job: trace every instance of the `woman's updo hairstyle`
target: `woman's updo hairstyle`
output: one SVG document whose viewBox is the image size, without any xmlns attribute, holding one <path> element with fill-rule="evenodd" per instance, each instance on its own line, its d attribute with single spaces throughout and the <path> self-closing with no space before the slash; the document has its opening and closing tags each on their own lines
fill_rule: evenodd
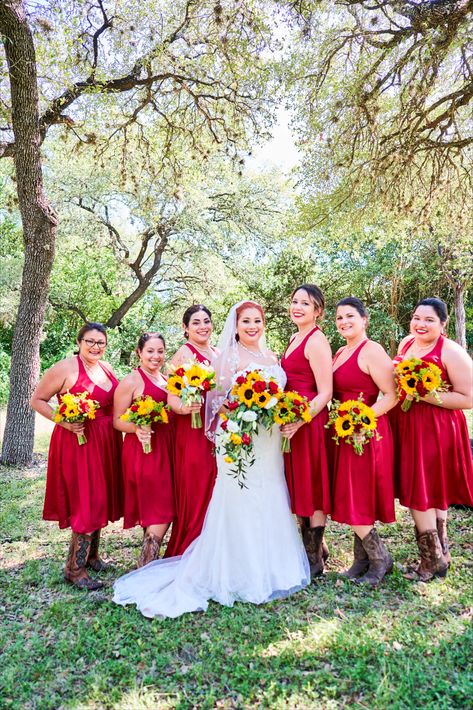
<svg viewBox="0 0 473 710">
<path fill-rule="evenodd" d="M 368 318 L 368 313 L 366 308 L 362 301 L 358 298 L 353 296 L 349 296 L 344 298 L 337 302 L 336 308 L 343 306 L 350 306 L 357 310 L 357 311 L 361 317 Z"/>
<path fill-rule="evenodd" d="M 162 341 L 164 349 L 166 347 L 165 340 L 162 334 L 155 332 L 144 332 L 140 337 L 137 344 L 136 351 L 138 355 L 143 349 L 146 343 L 147 342 L 152 339 L 159 339 Z"/>
<path fill-rule="evenodd" d="M 420 300 L 415 306 L 414 311 L 420 306 L 428 306 L 432 307 L 436 314 L 439 318 L 442 324 L 446 324 L 448 317 L 448 312 L 446 303 L 441 299 L 437 297 L 429 297 Z"/>
<path fill-rule="evenodd" d="M 107 331 L 105 327 L 102 323 L 96 322 L 86 322 L 80 329 L 77 334 L 76 340 L 78 344 L 83 340 L 86 333 L 90 331 L 94 330 L 98 331 L 103 334 L 106 342 L 108 341 L 107 335 Z M 74 354 L 78 354 L 80 350 L 76 350 Z"/>
<path fill-rule="evenodd" d="M 293 290 L 291 295 L 291 299 L 293 298 L 297 291 L 302 290 L 306 291 L 313 302 L 315 306 L 319 311 L 319 316 L 322 316 L 325 308 L 325 301 L 323 293 L 321 289 L 317 285 L 313 284 L 302 284 Z"/>
<path fill-rule="evenodd" d="M 265 315 L 263 309 L 261 305 L 255 302 L 251 301 L 244 301 L 237 307 L 236 311 L 236 315 L 237 323 L 242 312 L 246 309 L 250 308 L 254 308 L 258 310 L 261 315 L 264 326 L 265 324 Z M 237 332 L 235 335 L 235 339 L 238 343 L 239 340 L 239 336 Z"/>
<path fill-rule="evenodd" d="M 212 316 L 211 312 L 205 305 L 201 304 L 194 304 L 186 309 L 186 311 L 184 312 L 182 320 L 185 327 L 187 328 L 193 315 L 201 311 L 205 312 L 212 321 Z M 186 329 L 184 332 L 184 336 L 187 340 L 189 336 Z"/>
</svg>

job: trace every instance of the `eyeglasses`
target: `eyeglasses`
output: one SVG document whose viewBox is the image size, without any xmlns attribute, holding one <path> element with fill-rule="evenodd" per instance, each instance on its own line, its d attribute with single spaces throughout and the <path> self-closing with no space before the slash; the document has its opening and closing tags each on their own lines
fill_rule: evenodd
<svg viewBox="0 0 473 710">
<path fill-rule="evenodd" d="M 105 348 L 107 344 L 107 342 L 102 340 L 97 341 L 92 339 L 84 339 L 83 337 L 82 341 L 86 343 L 86 345 L 90 348 L 96 346 L 97 346 L 101 349 Z"/>
</svg>

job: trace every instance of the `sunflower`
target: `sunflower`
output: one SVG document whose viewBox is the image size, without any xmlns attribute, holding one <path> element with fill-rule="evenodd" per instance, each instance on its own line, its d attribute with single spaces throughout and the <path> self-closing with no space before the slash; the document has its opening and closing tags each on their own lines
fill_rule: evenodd
<svg viewBox="0 0 473 710">
<path fill-rule="evenodd" d="M 396 366 L 396 370 L 401 374 L 406 374 L 410 372 L 412 368 L 412 362 L 408 360 L 403 360 Z"/>
<path fill-rule="evenodd" d="M 365 406 L 361 414 L 361 420 L 365 429 L 370 430 L 376 429 L 377 422 L 375 414 L 371 408 Z"/>
<path fill-rule="evenodd" d="M 179 396 L 184 388 L 184 383 L 182 377 L 175 375 L 173 375 L 168 378 L 167 385 L 167 389 L 169 393 L 174 394 Z"/>
<path fill-rule="evenodd" d="M 251 406 L 255 400 L 254 399 L 256 394 L 253 390 L 251 385 L 246 382 L 240 386 L 237 391 L 237 395 L 240 401 L 241 402 L 248 406 Z"/>
<path fill-rule="evenodd" d="M 271 398 L 271 395 L 266 391 L 264 391 L 260 393 L 254 393 L 254 401 L 257 405 L 258 407 L 263 408 L 264 408 Z"/>
<path fill-rule="evenodd" d="M 354 406 L 359 403 L 354 400 L 346 400 L 346 401 L 342 403 L 339 407 L 339 412 L 349 412 L 352 408 Z"/>
<path fill-rule="evenodd" d="M 246 380 L 247 383 L 252 383 L 254 382 L 263 380 L 263 378 L 259 372 L 255 371 L 248 373 Z"/>
<path fill-rule="evenodd" d="M 285 403 L 280 403 L 275 407 L 274 418 L 275 423 L 280 424 L 284 424 L 288 423 L 289 419 L 290 411 Z"/>
<path fill-rule="evenodd" d="M 441 379 L 438 374 L 429 369 L 427 372 L 425 372 L 422 378 L 422 382 L 426 390 L 430 392 L 435 389 L 439 387 L 441 383 Z"/>
<path fill-rule="evenodd" d="M 304 408 L 301 415 L 302 420 L 306 423 L 310 423 L 312 420 L 312 416 L 309 408 Z"/>
<path fill-rule="evenodd" d="M 354 423 L 352 418 L 349 414 L 345 414 L 347 415 L 339 416 L 335 421 L 335 429 L 338 436 L 344 438 L 351 435 L 354 431 Z"/>
<path fill-rule="evenodd" d="M 403 391 L 411 395 L 415 395 L 417 391 L 416 388 L 416 383 L 417 381 L 415 377 L 409 376 L 403 376 L 399 378 L 399 383 Z"/>
<path fill-rule="evenodd" d="M 206 373 L 197 365 L 192 365 L 187 371 L 186 369 L 185 375 L 188 381 L 190 386 L 197 387 L 201 385 L 204 379 L 206 379 Z"/>
<path fill-rule="evenodd" d="M 230 441 L 234 444 L 236 445 L 240 445 L 242 442 L 242 438 L 239 434 L 233 433 L 230 436 Z"/>
<path fill-rule="evenodd" d="M 169 423 L 169 417 L 168 413 L 164 407 L 163 407 L 160 412 L 161 422 L 166 424 Z"/>
</svg>

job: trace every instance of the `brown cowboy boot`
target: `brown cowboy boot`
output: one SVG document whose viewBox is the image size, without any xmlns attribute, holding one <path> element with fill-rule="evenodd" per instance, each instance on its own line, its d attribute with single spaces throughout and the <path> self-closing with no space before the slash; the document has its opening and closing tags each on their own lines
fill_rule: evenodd
<svg viewBox="0 0 473 710">
<path fill-rule="evenodd" d="M 359 536 L 354 532 L 354 542 L 353 551 L 354 559 L 353 563 L 349 569 L 341 573 L 341 576 L 352 580 L 366 573 L 369 566 L 369 559 Z"/>
<path fill-rule="evenodd" d="M 354 579 L 354 583 L 369 584 L 374 587 L 381 582 L 385 575 L 391 573 L 393 566 L 393 559 L 380 538 L 375 528 L 372 528 L 368 534 L 361 540 L 362 545 L 369 559 L 369 564 L 367 572 L 361 577 Z"/>
<path fill-rule="evenodd" d="M 145 531 L 140 555 L 138 563 L 138 567 L 142 567 L 155 560 L 159 559 L 159 554 L 162 541 L 162 538 L 152 533 Z"/>
<path fill-rule="evenodd" d="M 309 528 L 310 519 L 308 517 L 298 516 L 298 520 L 302 536 L 303 536 L 305 528 Z M 323 536 L 322 543 L 322 557 L 324 562 L 328 561 L 329 555 L 329 549 L 324 536 Z"/>
<path fill-rule="evenodd" d="M 73 532 L 68 556 L 64 570 L 64 577 L 65 581 L 81 589 L 85 589 L 89 591 L 93 591 L 104 587 L 103 583 L 92 579 L 88 575 L 86 569 L 87 560 L 89 554 L 92 535 L 80 534 Z"/>
<path fill-rule="evenodd" d="M 99 529 L 92 533 L 91 538 L 91 542 L 89 554 L 87 562 L 87 566 L 91 568 L 97 572 L 106 571 L 111 566 L 99 557 L 99 549 L 101 530 Z"/>
<path fill-rule="evenodd" d="M 447 531 L 447 519 L 437 518 L 436 523 L 437 531 L 442 551 L 448 566 L 450 566 L 451 560 L 451 556 L 449 550 L 449 545 Z"/>
<path fill-rule="evenodd" d="M 429 530 L 417 535 L 417 542 L 420 554 L 420 563 L 416 569 L 411 573 L 404 575 L 407 579 L 412 579 L 426 582 L 431 580 L 435 577 L 445 577 L 448 569 L 448 563 L 443 553 L 437 530 Z"/>
<path fill-rule="evenodd" d="M 325 566 L 323 556 L 322 545 L 325 526 L 318 526 L 311 528 L 307 526 L 302 529 L 302 534 L 304 546 L 308 557 L 310 567 L 311 577 L 319 576 L 323 574 Z"/>
</svg>

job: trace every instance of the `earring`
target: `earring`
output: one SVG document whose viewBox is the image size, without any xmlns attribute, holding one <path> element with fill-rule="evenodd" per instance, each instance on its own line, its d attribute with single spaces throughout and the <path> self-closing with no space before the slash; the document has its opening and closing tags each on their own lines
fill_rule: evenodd
<svg viewBox="0 0 473 710">
<path fill-rule="evenodd" d="M 188 339 L 189 335 L 188 330 L 184 330 L 184 335 L 185 339 Z"/>
<path fill-rule="evenodd" d="M 239 336 L 237 332 L 235 335 L 235 341 L 238 342 L 239 340 Z"/>
</svg>

